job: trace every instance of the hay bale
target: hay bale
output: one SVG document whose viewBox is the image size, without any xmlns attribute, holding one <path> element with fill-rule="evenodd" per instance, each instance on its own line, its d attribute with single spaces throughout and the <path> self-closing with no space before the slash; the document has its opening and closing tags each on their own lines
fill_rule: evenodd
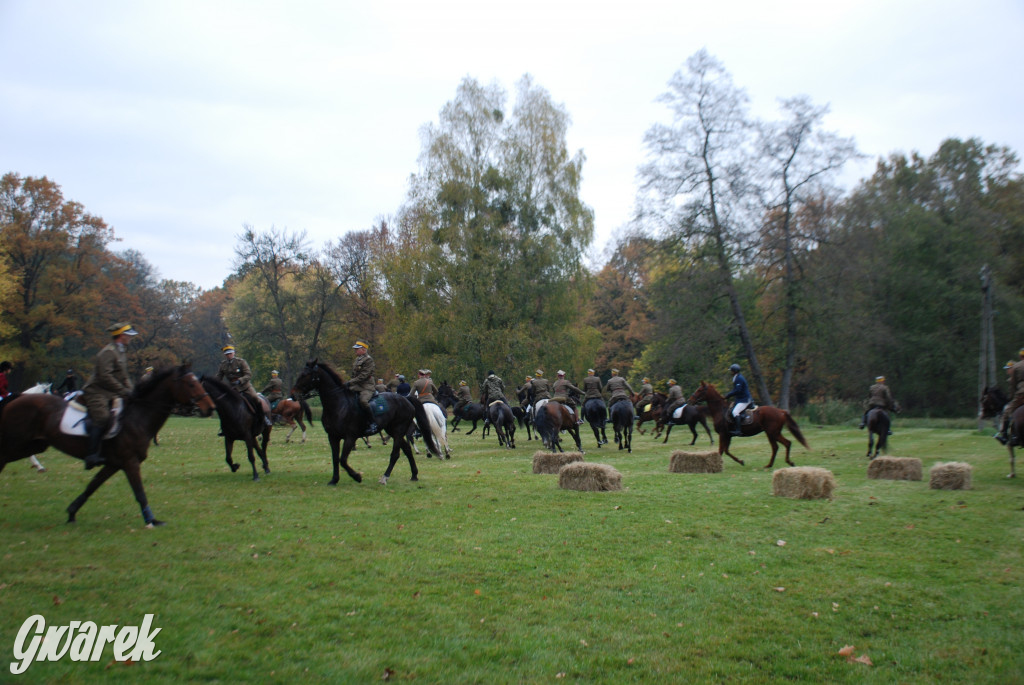
<svg viewBox="0 0 1024 685">
<path fill-rule="evenodd" d="M 579 452 L 551 452 L 537 451 L 533 457 L 533 474 L 557 474 L 562 467 L 569 463 L 580 462 L 584 459 L 583 454 Z"/>
<path fill-rule="evenodd" d="M 693 452 L 677 450 L 671 454 L 669 471 L 673 473 L 719 473 L 723 471 L 723 463 L 722 456 L 716 451 Z"/>
<path fill-rule="evenodd" d="M 830 470 L 814 467 L 792 467 L 775 470 L 772 480 L 773 495 L 797 499 L 831 499 L 836 486 L 834 477 Z"/>
<path fill-rule="evenodd" d="M 971 489 L 972 473 L 973 468 L 971 464 L 960 462 L 936 463 L 930 470 L 929 488 L 951 490 Z"/>
<path fill-rule="evenodd" d="M 617 491 L 622 489 L 620 472 L 610 465 L 591 463 L 579 461 L 564 465 L 559 471 L 559 488 L 581 491 Z"/>
<path fill-rule="evenodd" d="M 911 480 L 918 481 L 922 480 L 922 464 L 920 459 L 900 457 L 880 456 L 870 462 L 867 473 L 869 479 Z"/>
</svg>

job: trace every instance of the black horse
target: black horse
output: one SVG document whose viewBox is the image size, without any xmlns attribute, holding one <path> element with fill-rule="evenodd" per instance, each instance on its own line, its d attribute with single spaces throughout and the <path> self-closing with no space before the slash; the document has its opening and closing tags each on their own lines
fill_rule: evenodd
<svg viewBox="0 0 1024 685">
<path fill-rule="evenodd" d="M 456 432 L 460 421 L 464 420 L 472 422 L 473 426 L 465 435 L 471 434 L 477 427 L 477 423 L 486 418 L 486 410 L 483 404 L 471 402 L 465 405 L 462 409 L 453 414 L 452 428 L 452 432 Z"/>
<path fill-rule="evenodd" d="M 318 390 L 323 408 L 321 422 L 328 436 L 332 454 L 333 476 L 330 485 L 337 485 L 340 479 L 339 466 L 343 468 L 354 481 L 361 482 L 362 476 L 348 465 L 348 457 L 357 440 L 365 435 L 372 419 L 360 404 L 358 394 L 347 388 L 338 374 L 328 364 L 313 360 L 305 365 L 295 382 L 295 392 Z M 422 404 L 415 398 L 401 396 L 394 393 L 382 393 L 373 400 L 379 408 L 379 414 L 376 409 L 373 418 L 379 428 L 390 436 L 393 444 L 388 468 L 378 482 L 386 484 L 401 452 L 405 452 L 411 468 L 413 481 L 418 480 L 418 471 L 409 442 L 406 437 L 413 422 L 417 425 L 428 450 L 440 457 L 439 449 L 433 441 L 429 421 Z"/>
<path fill-rule="evenodd" d="M 676 419 L 666 416 L 663 411 L 656 420 L 655 438 L 656 438 L 664 426 L 665 436 L 663 444 L 667 443 L 669 436 L 674 425 L 687 425 L 691 431 L 692 437 L 690 445 L 694 445 L 698 437 L 696 427 L 698 423 L 703 426 L 709 437 L 710 443 L 714 445 L 714 439 L 706 420 L 710 413 L 706 406 L 684 404 L 680 418 Z"/>
<path fill-rule="evenodd" d="M 447 417 L 447 412 L 448 408 L 453 408 L 457 402 L 455 393 L 451 385 L 447 381 L 443 381 L 435 394 L 436 404 L 440 406 Z"/>
<path fill-rule="evenodd" d="M 604 444 L 608 443 L 606 435 L 606 423 L 608 419 L 608 410 L 604 399 L 600 398 L 592 398 L 585 401 L 583 408 L 583 416 L 592 428 L 599 448 Z"/>
<path fill-rule="evenodd" d="M 520 428 L 525 428 L 528 437 L 528 441 L 532 441 L 533 439 L 532 435 L 533 433 L 530 421 L 528 419 L 528 414 L 526 408 L 519 406 L 512 406 L 511 410 Z"/>
<path fill-rule="evenodd" d="M 253 481 L 259 481 L 254 452 L 259 455 L 265 475 L 270 473 L 266 452 L 272 429 L 264 420 L 264 413 L 256 411 L 242 395 L 225 383 L 214 378 L 202 377 L 201 382 L 203 387 L 213 400 L 216 406 L 225 446 L 225 460 L 232 472 L 236 472 L 240 466 L 232 460 L 233 444 L 240 439 L 245 443 L 248 459 L 252 467 Z M 269 415 L 269 406 L 263 408 Z"/>
<path fill-rule="evenodd" d="M 121 420 L 122 427 L 117 435 L 104 441 L 101 448 L 105 463 L 86 488 L 67 508 L 68 524 L 75 521 L 77 512 L 100 486 L 119 471 L 123 470 L 139 505 L 147 527 L 163 524 L 153 516 L 142 484 L 140 466 L 146 458 L 149 444 L 177 405 L 196 406 L 205 417 L 212 413 L 214 404 L 188 365 L 157 370 L 149 379 L 138 383 L 126 401 Z M 61 397 L 48 394 L 23 394 L 9 398 L 0 404 L 0 470 L 8 463 L 40 453 L 50 446 L 82 460 L 88 452 L 88 437 L 64 434 L 60 426 L 67 405 Z"/>
<path fill-rule="evenodd" d="M 499 445 L 503 445 L 510 449 L 515 448 L 514 436 L 516 428 L 515 419 L 511 407 L 504 402 L 497 401 L 490 404 L 487 409 L 490 425 L 493 426 L 498 437 Z"/>
<path fill-rule="evenodd" d="M 878 456 L 879 452 L 886 449 L 891 420 L 888 412 L 884 408 L 876 407 L 868 411 L 866 425 L 869 435 L 869 442 L 866 456 L 871 460 Z M 877 434 L 877 445 L 874 439 Z M 874 454 L 871 453 L 874 448 Z"/>
<path fill-rule="evenodd" d="M 615 437 L 616 442 L 620 450 L 625 449 L 631 454 L 631 438 L 635 416 L 633 406 L 631 402 L 627 400 L 621 400 L 612 405 L 611 410 L 611 419 L 613 424 Z"/>
</svg>

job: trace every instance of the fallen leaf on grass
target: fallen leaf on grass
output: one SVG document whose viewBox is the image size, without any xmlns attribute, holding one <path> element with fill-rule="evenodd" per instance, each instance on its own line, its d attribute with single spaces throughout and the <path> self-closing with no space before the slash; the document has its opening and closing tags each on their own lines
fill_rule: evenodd
<svg viewBox="0 0 1024 685">
<path fill-rule="evenodd" d="M 395 672 L 392 668 L 386 668 L 381 678 L 383 680 L 390 680 L 394 676 Z"/>
<path fill-rule="evenodd" d="M 838 651 L 838 655 L 846 657 L 851 657 L 855 650 L 855 646 L 850 645 L 846 645 Z"/>
<path fill-rule="evenodd" d="M 776 592 L 785 592 L 785 587 L 780 587 L 782 586 L 773 588 Z"/>
<path fill-rule="evenodd" d="M 873 663 L 869 657 L 866 654 L 851 660 L 854 662 L 861 663 L 869 666 L 873 666 Z"/>
<path fill-rule="evenodd" d="M 787 541 L 779 539 L 781 540 L 777 540 L 776 545 L 782 547 L 786 545 L 786 542 Z"/>
</svg>

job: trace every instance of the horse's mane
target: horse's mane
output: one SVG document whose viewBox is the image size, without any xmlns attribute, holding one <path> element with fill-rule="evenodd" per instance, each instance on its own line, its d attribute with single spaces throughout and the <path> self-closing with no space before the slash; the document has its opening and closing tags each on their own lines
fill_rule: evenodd
<svg viewBox="0 0 1024 685">
<path fill-rule="evenodd" d="M 312 364 L 320 368 L 330 377 L 331 377 L 338 386 L 345 387 L 344 382 L 339 373 L 332 368 L 327 362 L 317 361 Z"/>
<path fill-rule="evenodd" d="M 150 378 L 140 382 L 134 386 L 130 396 L 131 399 L 139 399 L 145 397 L 149 394 L 164 380 L 173 373 L 180 370 L 184 371 L 185 367 L 172 367 L 163 367 L 153 372 Z"/>
<path fill-rule="evenodd" d="M 201 379 L 201 383 L 207 383 L 211 385 L 219 391 L 225 392 L 231 389 L 229 385 L 218 379 L 212 376 L 208 376 L 204 375 Z"/>
</svg>

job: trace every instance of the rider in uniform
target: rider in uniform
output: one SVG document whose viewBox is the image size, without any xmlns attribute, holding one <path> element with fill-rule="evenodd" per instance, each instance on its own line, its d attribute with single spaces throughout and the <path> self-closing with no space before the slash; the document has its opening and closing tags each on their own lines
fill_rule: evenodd
<svg viewBox="0 0 1024 685">
<path fill-rule="evenodd" d="M 267 426 L 271 426 L 272 422 L 269 416 L 264 412 L 262 403 L 251 383 L 252 373 L 247 361 L 235 355 L 235 346 L 226 344 L 222 349 L 225 358 L 220 365 L 215 378 L 219 381 L 226 382 L 235 390 L 248 398 L 249 404 L 257 415 L 261 416 Z"/>
<path fill-rule="evenodd" d="M 565 378 L 565 373 L 562 369 L 557 372 L 557 378 L 553 385 L 553 400 L 567 406 L 576 418 L 577 424 L 582 424 L 582 419 L 577 411 L 575 402 L 573 400 L 573 392 L 580 396 L 584 392 L 575 386 Z"/>
<path fill-rule="evenodd" d="M 127 345 L 137 333 L 130 323 L 116 323 L 107 329 L 112 337 L 111 342 L 100 350 L 95 359 L 94 370 L 83 389 L 82 402 L 87 408 L 90 422 L 88 429 L 88 447 L 85 459 L 85 469 L 88 470 L 106 463 L 101 455 L 102 447 L 102 437 L 109 425 L 111 403 L 117 398 L 128 398 L 132 389 L 132 382 L 128 373 L 126 349 Z"/>
</svg>

